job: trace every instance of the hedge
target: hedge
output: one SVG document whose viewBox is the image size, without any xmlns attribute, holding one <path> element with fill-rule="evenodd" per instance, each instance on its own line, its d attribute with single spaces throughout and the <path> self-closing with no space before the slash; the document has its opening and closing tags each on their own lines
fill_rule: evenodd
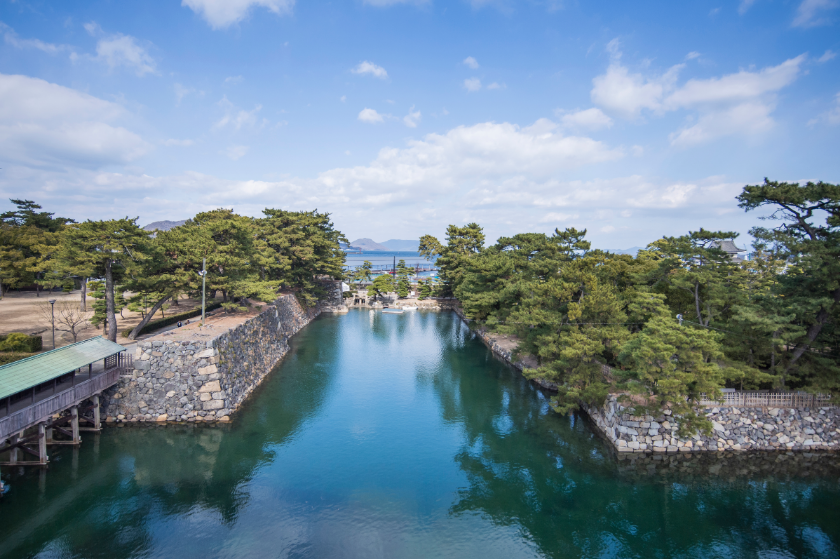
<svg viewBox="0 0 840 559">
<path fill-rule="evenodd" d="M 175 324 L 180 321 L 201 315 L 201 307 L 189 311 L 177 314 L 164 318 L 150 321 L 136 334 L 139 336 L 170 325 Z M 222 303 L 215 302 L 206 306 L 205 311 L 206 313 L 221 307 Z M 122 337 L 128 337 L 133 329 L 127 329 L 122 332 Z"/>
<path fill-rule="evenodd" d="M 0 352 L 0 366 L 10 363 L 36 355 L 36 353 L 10 352 Z"/>
<path fill-rule="evenodd" d="M 38 352 L 43 349 L 42 340 L 42 336 L 30 336 L 23 334 L 20 336 L 14 336 L 16 343 L 12 344 L 16 347 L 3 348 L 4 343 L 11 334 L 0 335 L 0 351 L 6 351 L 32 353 Z M 15 335 L 19 333 L 11 333 Z"/>
</svg>

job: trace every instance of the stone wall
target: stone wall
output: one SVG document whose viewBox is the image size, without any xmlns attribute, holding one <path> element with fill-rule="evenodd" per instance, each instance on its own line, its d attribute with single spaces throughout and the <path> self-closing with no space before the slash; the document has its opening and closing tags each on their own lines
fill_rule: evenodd
<svg viewBox="0 0 840 559">
<path fill-rule="evenodd" d="M 660 416 L 633 416 L 618 400 L 618 395 L 612 394 L 601 408 L 582 406 L 596 427 L 619 453 L 669 453 L 707 451 L 778 450 L 840 450 L 840 407 L 786 408 L 711 407 L 700 410 L 712 422 L 713 430 L 710 436 L 700 434 L 687 438 L 678 437 L 678 423 L 672 419 L 670 410 L 664 410 Z M 532 356 L 515 357 L 514 352 L 518 344 L 517 338 L 488 332 L 482 328 L 475 328 L 476 332 L 494 354 L 521 371 L 538 366 Z M 546 390 L 557 391 L 557 384 L 537 377 L 534 382 Z M 471 322 L 459 306 L 455 311 L 467 324 Z M 610 375 L 610 367 L 603 365 L 603 374 Z"/>
<path fill-rule="evenodd" d="M 697 409 L 712 422 L 713 428 L 710 437 L 700 434 L 687 438 L 679 437 L 677 432 L 678 424 L 671 416 L 670 410 L 665 410 L 659 416 L 633 416 L 618 400 L 617 395 L 611 395 L 601 408 L 584 407 L 589 416 L 608 440 L 621 452 L 687 452 L 707 450 L 717 451 L 738 450 L 835 450 L 840 448 L 840 410 L 835 407 L 807 408 L 757 408 L 717 407 Z"/>
<path fill-rule="evenodd" d="M 134 370 L 104 394 L 103 403 L 107 422 L 163 421 L 228 421 L 230 416 L 288 351 L 288 339 L 319 314 L 320 309 L 304 310 L 293 295 L 285 295 L 265 307 L 258 315 L 211 339 L 170 340 L 153 338 L 138 344 L 134 357 Z"/>
</svg>

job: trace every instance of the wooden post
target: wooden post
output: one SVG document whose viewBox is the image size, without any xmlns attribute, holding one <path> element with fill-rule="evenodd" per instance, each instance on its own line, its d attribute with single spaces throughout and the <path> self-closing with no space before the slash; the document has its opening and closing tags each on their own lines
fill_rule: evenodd
<svg viewBox="0 0 840 559">
<path fill-rule="evenodd" d="M 52 444 L 53 442 L 53 434 L 54 430 L 51 428 L 47 428 L 46 431 L 46 443 L 48 444 Z"/>
<path fill-rule="evenodd" d="M 72 436 L 73 434 L 72 440 L 73 444 L 80 444 L 81 440 L 79 434 L 78 406 L 72 406 L 71 409 L 71 416 Z"/>
<path fill-rule="evenodd" d="M 17 463 L 19 454 L 19 449 L 16 447 L 10 450 L 9 464 L 13 465 Z M 22 433 L 13 435 L 10 439 L 11 444 L 15 444 L 19 440 L 22 435 Z"/>
<path fill-rule="evenodd" d="M 98 394 L 97 394 L 92 397 L 94 408 L 93 406 L 94 424 L 94 428 L 98 430 L 101 429 L 100 416 L 100 398 Z"/>
<path fill-rule="evenodd" d="M 46 465 L 48 460 L 47 451 L 45 428 L 45 423 L 38 423 L 38 437 L 39 457 L 39 461 L 41 465 Z"/>
</svg>

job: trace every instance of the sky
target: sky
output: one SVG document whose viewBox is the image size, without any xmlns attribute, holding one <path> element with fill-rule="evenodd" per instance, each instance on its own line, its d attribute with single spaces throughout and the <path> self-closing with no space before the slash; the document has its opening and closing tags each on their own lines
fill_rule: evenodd
<svg viewBox="0 0 840 559">
<path fill-rule="evenodd" d="M 693 2 L 624 2 L 545 0 L 366 0 L 298 2 L 290 0 L 61 1 L 0 0 L 0 211 L 12 208 L 8 198 L 31 199 L 62 216 L 78 220 L 138 217 L 140 226 L 161 219 L 180 220 L 221 206 L 256 217 L 266 208 L 325 211 L 349 238 L 415 239 L 426 233 L 443 237 L 447 224 L 481 223 L 490 242 L 504 235 L 585 227 L 595 247 L 618 249 L 644 245 L 664 235 L 679 235 L 701 228 L 740 232 L 742 245 L 761 214 L 739 209 L 735 198 L 744 185 L 770 180 L 840 182 L 840 0 L 697 0 Z"/>
</svg>

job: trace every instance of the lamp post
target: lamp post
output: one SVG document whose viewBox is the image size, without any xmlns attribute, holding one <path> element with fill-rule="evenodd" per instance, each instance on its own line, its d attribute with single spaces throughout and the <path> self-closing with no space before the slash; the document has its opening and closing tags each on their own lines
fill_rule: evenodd
<svg viewBox="0 0 840 559">
<path fill-rule="evenodd" d="M 205 299 L 206 277 L 206 258 L 203 258 L 203 262 L 202 269 L 199 273 L 202 278 L 202 315 L 201 326 L 203 327 L 205 323 Z"/>
<path fill-rule="evenodd" d="M 55 299 L 51 299 L 48 301 L 51 305 L 51 315 L 52 337 L 52 349 L 55 349 L 55 339 L 54 316 L 54 305 L 56 301 Z"/>
</svg>

